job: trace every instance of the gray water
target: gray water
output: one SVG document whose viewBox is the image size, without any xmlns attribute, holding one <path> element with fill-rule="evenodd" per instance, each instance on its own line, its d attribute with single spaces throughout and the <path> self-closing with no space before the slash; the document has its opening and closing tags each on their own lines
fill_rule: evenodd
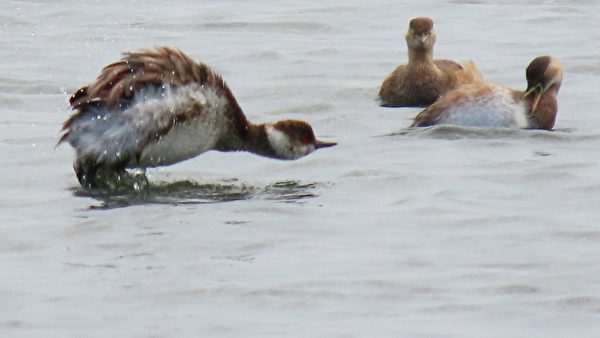
<svg viewBox="0 0 600 338">
<path fill-rule="evenodd" d="M 600 337 L 600 187 L 599 168 L 600 120 L 596 106 L 600 103 L 600 2 L 591 0 L 481 1 L 398 1 L 374 0 L 357 4 L 345 1 L 267 1 L 255 2 L 221 1 L 174 2 L 158 1 L 4 1 L 0 3 L 0 209 L 0 337 Z M 208 153 L 186 162 L 148 172 L 153 187 L 146 192 L 107 195 L 80 190 L 72 169 L 73 151 L 67 144 L 54 149 L 62 122 L 69 116 L 67 96 L 95 78 L 102 67 L 117 60 L 120 52 L 158 45 L 175 46 L 222 73 L 249 118 L 256 123 L 290 118 L 310 121 L 320 139 L 339 141 L 338 147 L 325 149 L 295 162 L 275 161 L 244 153 Z M 474 59 L 488 81 L 524 89 L 524 68 L 536 55 L 553 55 L 561 60 L 565 71 L 555 132 L 445 128 L 406 130 L 418 109 L 379 108 L 374 100 L 382 80 L 398 64 L 407 61 L 404 37 L 408 21 L 415 16 L 432 16 L 438 36 L 435 56 L 459 60 Z"/>
</svg>

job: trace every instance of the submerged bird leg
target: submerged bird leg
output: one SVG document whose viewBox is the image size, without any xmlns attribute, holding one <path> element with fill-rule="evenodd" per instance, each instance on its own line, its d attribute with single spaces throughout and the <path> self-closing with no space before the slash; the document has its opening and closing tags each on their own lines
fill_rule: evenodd
<svg viewBox="0 0 600 338">
<path fill-rule="evenodd" d="M 86 189 L 103 189 L 111 191 L 126 190 L 142 190 L 148 186 L 149 182 L 145 174 L 145 169 L 141 169 L 130 174 L 124 166 L 114 167 L 100 165 L 92 161 L 79 160 L 74 163 L 74 168 L 77 177 L 82 187 Z"/>
<path fill-rule="evenodd" d="M 74 170 L 81 186 L 88 189 L 95 188 L 97 185 L 96 179 L 98 167 L 86 165 L 86 163 L 81 161 L 76 161 L 74 164 Z"/>
</svg>

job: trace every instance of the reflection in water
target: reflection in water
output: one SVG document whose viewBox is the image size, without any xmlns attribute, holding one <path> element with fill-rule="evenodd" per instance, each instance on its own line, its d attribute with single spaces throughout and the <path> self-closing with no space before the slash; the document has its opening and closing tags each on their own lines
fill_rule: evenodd
<svg viewBox="0 0 600 338">
<path fill-rule="evenodd" d="M 159 182 L 153 183 L 149 182 L 143 186 L 136 185 L 128 186 L 121 186 L 117 189 L 87 189 L 80 187 L 74 188 L 74 195 L 81 197 L 90 197 L 102 202 L 101 206 L 91 206 L 92 209 L 108 209 L 147 204 L 169 204 L 173 205 L 190 204 L 202 204 L 255 199 L 262 199 L 280 201 L 288 203 L 297 203 L 303 199 L 317 197 L 312 191 L 317 187 L 317 183 L 304 184 L 296 181 L 285 181 L 273 183 L 263 187 L 239 183 L 231 183 L 231 180 L 218 183 L 200 183 L 187 180 L 173 182 Z"/>
</svg>

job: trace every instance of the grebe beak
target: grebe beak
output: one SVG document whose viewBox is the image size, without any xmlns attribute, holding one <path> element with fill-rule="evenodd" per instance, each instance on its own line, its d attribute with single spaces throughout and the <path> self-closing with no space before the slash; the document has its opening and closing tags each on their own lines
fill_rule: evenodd
<svg viewBox="0 0 600 338">
<path fill-rule="evenodd" d="M 315 148 L 318 149 L 322 148 L 331 147 L 337 145 L 337 143 L 335 142 L 328 142 L 318 141 L 318 139 L 315 143 Z"/>
<path fill-rule="evenodd" d="M 536 112 L 535 111 L 538 105 L 541 98 L 543 92 L 538 92 L 536 95 L 532 108 L 532 112 Z"/>
<path fill-rule="evenodd" d="M 546 88 L 541 84 L 537 84 L 524 93 L 523 97 L 526 97 L 535 92 L 536 92 L 534 100 L 532 107 L 532 112 L 536 112 L 535 111 L 540 101 L 542 94 L 545 92 Z M 536 90 L 540 89 L 539 90 L 539 91 Z"/>
</svg>

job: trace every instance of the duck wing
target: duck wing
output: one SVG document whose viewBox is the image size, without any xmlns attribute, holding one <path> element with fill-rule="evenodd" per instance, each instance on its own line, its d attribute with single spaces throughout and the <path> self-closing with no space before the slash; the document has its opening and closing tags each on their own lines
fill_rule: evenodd
<svg viewBox="0 0 600 338">
<path fill-rule="evenodd" d="M 238 119 L 244 119 L 241 109 L 230 90 L 221 77 L 206 65 L 194 61 L 179 50 L 166 47 L 159 47 L 155 49 L 125 53 L 122 59 L 105 67 L 95 81 L 75 92 L 69 99 L 71 108 L 76 111 L 63 125 L 63 134 L 58 143 L 68 141 L 77 151 L 79 157 L 94 161 L 97 165 L 114 163 L 123 165 L 131 161 L 132 156 L 139 156 L 143 147 L 169 132 L 174 125 L 196 118 L 209 109 L 218 109 L 219 113 L 228 114 Z M 244 121 L 239 121 L 238 125 L 244 125 Z"/>
</svg>

